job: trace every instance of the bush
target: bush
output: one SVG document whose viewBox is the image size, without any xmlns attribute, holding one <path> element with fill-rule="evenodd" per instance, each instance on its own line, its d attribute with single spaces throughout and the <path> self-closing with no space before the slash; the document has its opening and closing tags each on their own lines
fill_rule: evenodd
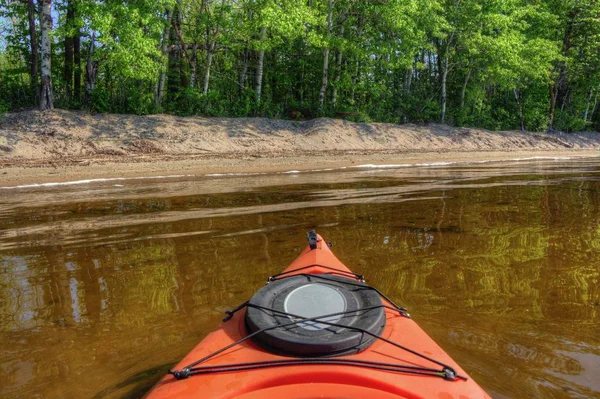
<svg viewBox="0 0 600 399">
<path fill-rule="evenodd" d="M 10 109 L 10 103 L 2 99 L 0 99 L 0 118 L 2 118 L 6 112 L 8 112 Z"/>
<path fill-rule="evenodd" d="M 92 91 L 91 96 L 91 107 L 94 111 L 102 113 L 107 113 L 112 111 L 111 106 L 110 95 L 103 87 L 98 87 Z"/>
<path fill-rule="evenodd" d="M 154 92 L 146 92 L 139 90 L 132 90 L 129 96 L 127 103 L 126 112 L 129 113 L 133 113 L 139 115 L 145 115 L 153 113 L 157 111 L 154 102 Z"/>
<path fill-rule="evenodd" d="M 555 116 L 554 129 L 561 131 L 569 132 L 574 131 L 582 131 L 590 129 L 592 126 L 591 122 L 587 122 L 583 120 L 583 118 L 571 115 L 569 112 L 563 111 L 558 110 Z"/>
<path fill-rule="evenodd" d="M 185 88 L 178 92 L 173 101 L 170 102 L 167 107 L 169 111 L 177 115 L 182 116 L 200 115 L 205 116 L 222 116 L 226 114 L 229 106 L 225 99 L 222 99 L 219 92 L 209 90 L 206 95 L 202 94 L 200 90 L 195 88 Z"/>
</svg>

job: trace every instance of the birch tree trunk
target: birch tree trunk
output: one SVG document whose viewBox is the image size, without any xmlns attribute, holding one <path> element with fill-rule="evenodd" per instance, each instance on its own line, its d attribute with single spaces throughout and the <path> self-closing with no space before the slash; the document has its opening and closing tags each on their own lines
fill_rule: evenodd
<svg viewBox="0 0 600 399">
<path fill-rule="evenodd" d="M 264 59 L 264 54 L 265 52 L 262 48 L 258 53 L 258 57 L 256 73 L 256 84 L 255 86 L 256 102 L 259 103 L 261 102 L 262 86 L 263 71 Z M 261 27 L 259 41 L 260 39 L 261 43 L 265 40 L 266 36 L 266 27 Z"/>
<path fill-rule="evenodd" d="M 412 63 L 411 66 L 405 73 L 404 86 L 404 101 L 408 101 L 409 100 L 409 96 L 411 92 L 411 89 L 414 71 Z M 408 123 L 408 117 L 407 115 L 403 115 L 402 119 L 404 123 Z M 402 108 L 399 115 L 403 114 Z"/>
<path fill-rule="evenodd" d="M 460 105 L 460 110 L 462 111 L 464 107 L 465 101 L 466 90 L 469 82 L 472 71 L 472 68 L 469 68 L 469 69 L 466 76 L 461 90 Z"/>
<path fill-rule="evenodd" d="M 338 92 L 338 85 L 341 78 L 341 73 L 342 61 L 343 55 L 341 51 L 338 51 L 337 55 L 336 64 L 336 75 L 334 81 L 334 86 L 332 92 L 332 106 L 335 108 L 337 104 Z"/>
<path fill-rule="evenodd" d="M 163 61 L 163 65 L 161 65 L 161 69 L 156 87 L 155 94 L 155 106 L 160 107 L 162 103 L 164 96 L 166 77 L 167 67 L 165 66 Z M 167 12 L 167 23 L 164 28 L 163 33 L 161 49 L 162 56 L 164 60 L 167 59 L 168 51 L 168 45 L 170 34 L 171 23 L 174 11 L 174 7 L 171 7 Z"/>
<path fill-rule="evenodd" d="M 442 69 L 442 93 L 441 91 L 442 100 L 441 123 L 444 124 L 446 115 L 447 95 L 447 78 L 449 66 L 449 59 L 448 48 L 444 58 Z"/>
<path fill-rule="evenodd" d="M 33 98 L 36 103 L 39 102 L 38 70 L 39 58 L 37 37 L 36 33 L 35 16 L 35 6 L 33 0 L 28 0 L 28 12 L 29 28 L 31 51 L 30 76 L 30 85 Z"/>
<path fill-rule="evenodd" d="M 515 88 L 513 91 L 518 108 L 519 117 L 520 121 L 520 127 L 521 131 L 525 131 L 525 128 L 523 114 L 522 106 L 517 89 Z"/>
<path fill-rule="evenodd" d="M 338 85 L 341 78 L 342 70 L 341 72 L 342 66 L 342 61 L 343 55 L 341 50 L 338 50 L 337 54 L 336 65 L 336 75 L 334 81 L 334 85 L 332 93 L 332 105 L 335 110 L 337 104 L 338 90 Z M 340 35 L 343 39 L 344 33 L 344 25 L 342 25 L 340 29 Z"/>
<path fill-rule="evenodd" d="M 324 107 L 325 96 L 326 94 L 326 89 L 328 81 L 328 74 L 329 54 L 329 50 L 330 49 L 326 48 L 322 51 L 324 56 L 323 65 L 322 81 L 321 88 L 319 94 L 319 110 L 322 111 Z"/>
<path fill-rule="evenodd" d="M 40 0 L 39 7 L 41 34 L 41 79 L 40 102 L 40 110 L 53 109 L 53 99 L 51 75 L 51 44 L 50 35 L 52 31 L 51 0 Z"/>
<path fill-rule="evenodd" d="M 556 103 L 559 89 L 556 83 L 549 85 L 550 108 L 549 113 L 549 130 L 553 129 L 554 118 L 555 118 Z"/>
<path fill-rule="evenodd" d="M 413 75 L 414 71 L 412 66 L 406 71 L 405 78 L 405 82 L 404 93 L 407 97 L 410 94 L 411 90 Z"/>
<path fill-rule="evenodd" d="M 198 45 L 195 43 L 193 46 L 192 51 L 192 55 L 190 59 L 189 58 L 190 66 L 190 76 L 189 87 L 193 89 L 196 85 L 197 79 L 197 55 Z"/>
<path fill-rule="evenodd" d="M 591 98 L 593 93 L 593 89 L 590 89 L 588 93 L 586 104 L 586 108 L 584 113 L 584 117 L 583 118 L 586 123 L 588 119 L 588 117 L 591 101 Z"/>
<path fill-rule="evenodd" d="M 239 95 L 241 96 L 244 90 L 246 82 L 247 71 L 248 65 L 248 46 L 246 45 L 243 52 L 242 53 L 242 66 L 239 78 Z"/>
<path fill-rule="evenodd" d="M 92 93 L 95 88 L 97 75 L 98 66 L 98 62 L 94 61 L 93 57 L 95 52 L 95 34 L 93 31 L 90 41 L 86 65 L 85 76 L 86 85 L 85 86 L 85 102 L 88 107 L 92 107 Z"/>
<path fill-rule="evenodd" d="M 328 76 L 329 54 L 330 50 L 328 46 L 323 50 L 323 57 L 324 55 L 323 64 L 322 81 L 321 88 L 319 94 L 319 111 L 323 111 L 324 106 L 328 81 Z M 329 0 L 328 3 L 327 29 L 327 39 L 329 39 L 331 34 L 332 24 L 332 20 L 333 8 L 334 0 Z"/>
<path fill-rule="evenodd" d="M 350 94 L 352 104 L 354 105 L 355 101 L 355 94 L 356 86 L 358 83 L 360 79 L 360 61 L 357 57 L 355 64 L 355 70 L 352 79 L 351 96 Z"/>
<path fill-rule="evenodd" d="M 567 99 L 569 98 L 570 91 L 570 87 L 569 89 L 567 89 L 563 98 L 560 110 L 563 112 L 565 107 L 567 103 Z"/>
<path fill-rule="evenodd" d="M 213 47 L 214 41 L 211 45 L 207 46 L 207 55 L 205 68 L 204 85 L 203 90 L 203 94 L 206 95 L 208 91 L 210 78 L 210 74 L 212 62 L 213 54 Z"/>
</svg>

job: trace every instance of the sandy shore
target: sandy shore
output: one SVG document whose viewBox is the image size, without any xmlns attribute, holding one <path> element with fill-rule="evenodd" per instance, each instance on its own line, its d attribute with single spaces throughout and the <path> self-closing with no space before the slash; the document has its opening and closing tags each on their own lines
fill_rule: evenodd
<svg viewBox="0 0 600 399">
<path fill-rule="evenodd" d="M 454 128 L 442 125 L 400 125 L 377 123 L 364 124 L 323 118 L 304 122 L 255 118 L 227 118 L 177 117 L 166 115 L 141 116 L 100 114 L 56 110 L 52 112 L 26 111 L 6 115 L 0 122 L 0 187 L 97 179 L 129 178 L 240 173 L 264 173 L 345 168 L 369 164 L 386 165 L 404 165 L 522 160 L 526 159 L 592 157 L 599 155 L 600 134 L 591 132 L 567 134 L 544 134 L 515 131 L 499 132 L 468 128 Z"/>
<path fill-rule="evenodd" d="M 69 182 L 85 180 L 123 178 L 141 178 L 163 176 L 180 177 L 237 173 L 271 173 L 295 171 L 307 171 L 343 168 L 353 168 L 366 165 L 405 165 L 515 161 L 555 158 L 569 158 L 598 157 L 598 150 L 564 150 L 558 151 L 479 152 L 443 153 L 369 154 L 325 154 L 288 157 L 225 159 L 179 159 L 145 160 L 140 159 L 135 162 L 111 162 L 81 165 L 35 166 L 15 166 L 4 168 L 0 174 L 0 186 L 7 187 L 35 184 Z"/>
</svg>

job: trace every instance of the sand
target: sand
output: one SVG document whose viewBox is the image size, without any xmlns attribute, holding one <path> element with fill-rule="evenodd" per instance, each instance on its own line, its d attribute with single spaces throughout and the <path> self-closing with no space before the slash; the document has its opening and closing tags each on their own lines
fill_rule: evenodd
<svg viewBox="0 0 600 399">
<path fill-rule="evenodd" d="M 178 117 L 167 115 L 138 116 L 132 115 L 97 114 L 60 110 L 48 111 L 26 111 L 7 114 L 0 122 L 0 187 L 28 184 L 122 177 L 135 177 L 298 171 L 347 167 L 369 164 L 375 165 L 503 161 L 533 158 L 590 157 L 599 155 L 600 134 L 592 132 L 547 134 L 513 131 L 494 132 L 482 129 L 454 128 L 443 125 L 399 125 L 379 123 L 359 123 L 323 118 L 303 122 L 260 118 L 224 118 Z"/>
</svg>

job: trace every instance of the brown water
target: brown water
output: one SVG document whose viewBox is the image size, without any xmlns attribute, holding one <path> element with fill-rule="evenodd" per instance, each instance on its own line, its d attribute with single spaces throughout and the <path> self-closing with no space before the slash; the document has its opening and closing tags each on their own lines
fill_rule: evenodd
<svg viewBox="0 0 600 399">
<path fill-rule="evenodd" d="M 185 180 L 133 180 L 80 185 L 0 191 L 0 398 L 72 398 L 139 397 L 218 323 L 223 311 L 247 300 L 269 275 L 282 270 L 304 247 L 304 233 L 313 227 L 334 244 L 334 253 L 352 269 L 367 276 L 367 281 L 409 308 L 414 319 L 489 392 L 496 398 L 557 398 L 600 397 L 600 159 L 572 161 L 548 161 L 433 167 L 216 178 L 198 177 Z"/>
</svg>

